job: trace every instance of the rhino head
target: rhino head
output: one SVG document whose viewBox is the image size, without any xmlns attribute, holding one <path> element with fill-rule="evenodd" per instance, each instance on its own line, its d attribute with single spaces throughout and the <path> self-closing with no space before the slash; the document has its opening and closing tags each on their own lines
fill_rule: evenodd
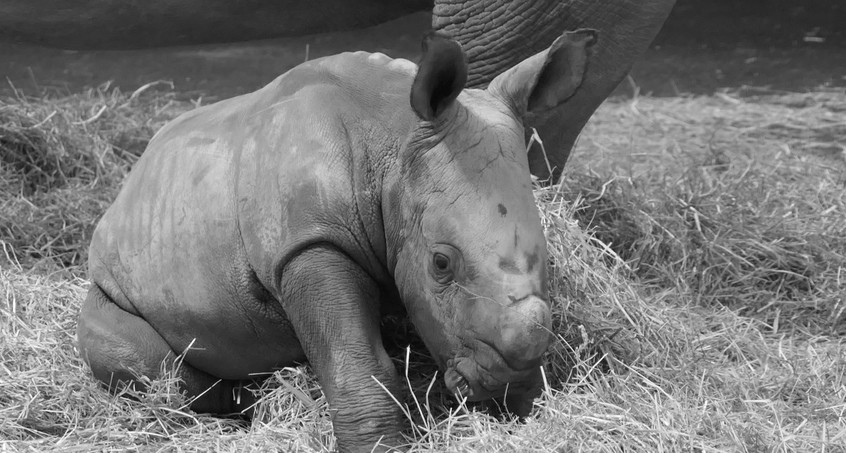
<svg viewBox="0 0 846 453">
<path fill-rule="evenodd" d="M 494 79 L 487 89 L 464 89 L 467 73 L 466 57 L 458 43 L 433 34 L 424 41 L 422 57 L 411 89 L 410 104 L 418 119 L 399 152 L 395 170 L 386 178 L 383 212 L 394 280 L 413 324 L 444 372 L 447 387 L 474 402 L 504 395 L 527 395 L 537 388 L 541 358 L 551 342 L 551 315 L 546 285 L 546 243 L 532 191 L 522 117 L 554 108 L 578 91 L 586 65 L 586 50 L 597 40 L 594 31 L 566 32 L 548 49 L 525 60 Z"/>
</svg>

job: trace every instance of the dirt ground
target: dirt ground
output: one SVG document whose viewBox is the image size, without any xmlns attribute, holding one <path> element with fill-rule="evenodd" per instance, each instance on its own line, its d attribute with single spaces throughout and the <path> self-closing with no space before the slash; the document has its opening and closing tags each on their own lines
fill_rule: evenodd
<svg viewBox="0 0 846 453">
<path fill-rule="evenodd" d="M 725 87 L 753 86 L 800 92 L 821 86 L 846 86 L 846 3 L 821 0 L 677 0 L 677 4 L 646 57 L 633 69 L 632 75 L 644 92 L 653 92 L 657 95 L 673 95 L 679 92 L 706 94 Z"/>
<path fill-rule="evenodd" d="M 846 6 L 821 0 L 746 0 L 742 2 L 723 0 L 679 0 L 663 30 L 646 56 L 632 71 L 632 80 L 621 85 L 616 94 L 624 95 L 632 93 L 632 81 L 645 93 L 663 96 L 691 93 L 705 94 L 726 87 L 752 86 L 791 91 L 802 91 L 821 86 L 846 86 L 846 29 L 841 25 L 846 19 Z M 71 92 L 110 81 L 128 92 L 155 80 L 172 80 L 176 90 L 188 97 L 204 96 L 208 101 L 257 89 L 291 67 L 307 59 L 354 49 L 380 51 L 392 56 L 414 58 L 419 50 L 419 37 L 428 26 L 429 14 L 419 13 L 379 26 L 363 30 L 224 45 L 177 47 L 132 51 L 68 51 L 11 43 L 0 43 L 0 73 L 8 81 L 0 85 L 0 94 L 10 94 L 13 86 L 30 94 L 43 89 Z"/>
</svg>

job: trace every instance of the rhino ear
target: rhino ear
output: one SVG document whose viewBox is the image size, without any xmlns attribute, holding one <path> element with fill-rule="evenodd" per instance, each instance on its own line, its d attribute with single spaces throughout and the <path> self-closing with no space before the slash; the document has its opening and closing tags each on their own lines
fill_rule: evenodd
<svg viewBox="0 0 846 453">
<path fill-rule="evenodd" d="M 412 85 L 410 97 L 410 103 L 412 108 L 421 119 L 429 121 L 433 120 L 449 107 L 463 89 L 467 79 L 467 62 L 464 52 L 458 43 L 442 35 L 434 33 L 428 33 L 424 38 L 422 44 L 422 56 L 418 65 L 418 71 Z"/>
<path fill-rule="evenodd" d="M 597 40 L 597 31 L 590 29 L 582 29 L 574 31 L 566 32 L 556 39 L 549 48 L 525 60 L 496 77 L 489 86 L 489 91 L 502 97 L 521 116 L 540 113 L 554 108 L 563 103 L 574 94 L 581 84 L 587 67 L 588 52 Z"/>
</svg>

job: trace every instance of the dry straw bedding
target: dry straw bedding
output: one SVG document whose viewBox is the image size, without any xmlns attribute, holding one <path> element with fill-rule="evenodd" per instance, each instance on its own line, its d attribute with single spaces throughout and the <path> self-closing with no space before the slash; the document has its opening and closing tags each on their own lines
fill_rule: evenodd
<svg viewBox="0 0 846 453">
<path fill-rule="evenodd" d="M 550 285 L 558 337 L 546 364 L 547 389 L 534 414 L 523 423 L 498 419 L 452 400 L 434 380 L 435 372 L 416 342 L 409 356 L 396 347 L 395 358 L 414 393 L 403 401 L 412 419 L 412 449 L 445 451 L 846 451 L 846 319 L 844 298 L 846 221 L 846 93 L 834 91 L 794 94 L 747 90 L 707 97 L 641 98 L 606 102 L 585 130 L 563 185 L 535 191 L 550 245 Z M 114 195 L 120 181 L 153 132 L 168 119 L 192 106 L 166 93 L 144 89 L 132 95 L 101 89 L 67 97 L 0 100 L 0 345 L 0 451 L 100 450 L 189 451 L 319 451 L 334 445 L 323 395 L 308 368 L 281 370 L 268 379 L 253 421 L 190 413 L 171 379 L 156 380 L 153 392 L 132 399 L 111 397 L 94 383 L 74 349 L 75 316 L 86 289 L 84 278 L 85 247 L 94 223 Z"/>
</svg>

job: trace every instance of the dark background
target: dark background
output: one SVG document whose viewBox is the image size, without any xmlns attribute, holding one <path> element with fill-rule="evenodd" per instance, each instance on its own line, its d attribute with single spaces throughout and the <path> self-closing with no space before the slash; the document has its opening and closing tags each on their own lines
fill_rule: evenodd
<svg viewBox="0 0 846 453">
<path fill-rule="evenodd" d="M 824 86 L 846 87 L 846 0 L 678 0 L 675 8 L 647 55 L 633 68 L 631 81 L 622 83 L 617 94 L 631 94 L 634 84 L 644 93 L 664 96 L 688 93 L 706 94 L 722 88 L 735 88 L 747 85 L 783 90 L 804 91 Z M 429 24 L 429 13 L 420 13 L 369 29 L 345 32 L 221 45 L 186 46 L 135 51 L 66 51 L 10 42 L 0 43 L 0 73 L 6 80 L 0 86 L 0 94 L 11 94 L 14 88 L 35 95 L 45 90 L 66 93 L 111 81 L 125 91 L 131 91 L 144 84 L 161 79 L 173 81 L 176 90 L 186 97 L 202 96 L 210 100 L 254 90 L 305 59 L 351 50 L 380 51 L 396 57 L 415 58 L 419 48 L 419 38 Z"/>
<path fill-rule="evenodd" d="M 673 94 L 673 82 L 684 92 L 709 93 L 720 87 L 738 87 L 744 85 L 763 86 L 794 91 L 803 91 L 823 85 L 846 86 L 846 0 L 679 0 L 645 59 L 633 72 L 637 81 L 658 94 Z"/>
</svg>

